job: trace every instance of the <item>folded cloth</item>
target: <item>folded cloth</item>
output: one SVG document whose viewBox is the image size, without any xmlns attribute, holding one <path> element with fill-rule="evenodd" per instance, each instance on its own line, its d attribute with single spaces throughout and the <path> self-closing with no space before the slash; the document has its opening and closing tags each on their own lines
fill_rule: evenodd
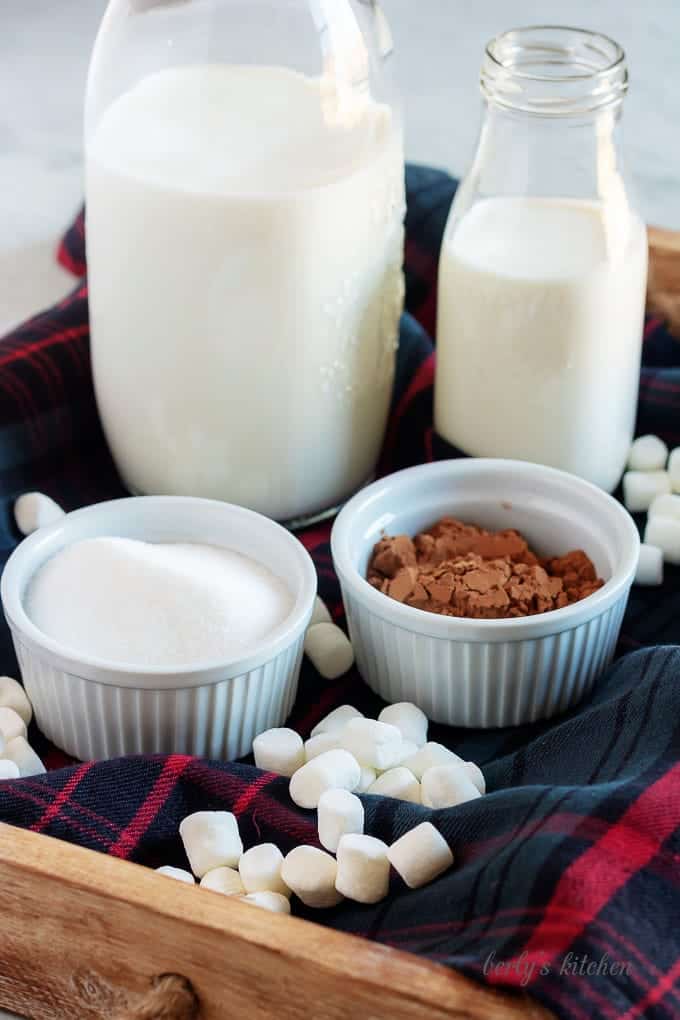
<svg viewBox="0 0 680 1020">
<path fill-rule="evenodd" d="M 680 570 L 669 568 L 663 588 L 633 591 L 619 650 L 622 656 L 586 703 L 554 722 L 489 732 L 432 727 L 432 736 L 483 766 L 490 796 L 453 810 L 436 811 L 380 798 L 366 798 L 367 831 L 389 842 L 421 820 L 430 817 L 456 852 L 456 868 L 427 888 L 409 893 L 396 881 L 388 901 L 371 908 L 348 903 L 313 917 L 331 926 L 416 953 L 498 986 L 523 987 L 560 1017 L 580 1020 L 593 1017 L 664 1018 L 680 1016 L 680 715 L 678 711 L 680 649 L 671 646 L 680 633 Z M 198 809 L 234 809 L 247 844 L 273 840 L 284 852 L 302 840 L 316 845 L 315 815 L 294 808 L 285 781 L 245 764 L 227 764 L 170 756 L 74 765 L 38 778 L 0 784 L 0 819 L 149 866 L 186 864 L 177 830 L 183 816 Z M 43 490 L 69 508 L 123 494 L 98 422 L 90 378 L 86 286 L 83 282 L 65 302 L 12 333 L 0 346 L 0 555 L 5 559 L 19 539 L 12 518 L 13 499 L 27 489 Z M 393 410 L 381 465 L 382 472 L 455 453 L 432 433 L 433 341 L 437 254 L 455 185 L 446 175 L 423 168 L 408 169 L 407 271 L 409 312 L 404 318 Z M 680 350 L 658 320 L 647 328 L 638 431 L 659 433 L 670 445 L 680 445 Z M 374 714 L 381 706 L 354 672 L 333 683 L 324 682 L 306 661 L 292 722 L 305 736 L 326 712 L 346 701 Z M 329 524 L 301 535 L 317 566 L 321 592 L 340 624 L 344 616 L 329 551 Z M 79 274 L 86 270 L 82 219 L 64 240 L 59 258 Z M 0 635 L 0 672 L 17 673 L 9 636 L 4 626 Z M 42 745 L 50 765 L 64 764 L 60 754 Z"/>
</svg>

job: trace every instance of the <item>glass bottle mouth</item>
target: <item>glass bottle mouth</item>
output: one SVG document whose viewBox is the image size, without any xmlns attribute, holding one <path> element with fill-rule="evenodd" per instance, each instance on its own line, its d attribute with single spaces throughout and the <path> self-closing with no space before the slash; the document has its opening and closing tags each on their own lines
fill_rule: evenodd
<svg viewBox="0 0 680 1020">
<path fill-rule="evenodd" d="M 481 90 L 487 101 L 510 110 L 546 117 L 583 115 L 605 108 L 620 105 L 628 89 L 628 74 L 624 50 L 613 40 L 602 34 L 582 29 L 558 26 L 535 26 L 509 30 L 494 38 L 486 48 L 481 74 Z"/>
</svg>

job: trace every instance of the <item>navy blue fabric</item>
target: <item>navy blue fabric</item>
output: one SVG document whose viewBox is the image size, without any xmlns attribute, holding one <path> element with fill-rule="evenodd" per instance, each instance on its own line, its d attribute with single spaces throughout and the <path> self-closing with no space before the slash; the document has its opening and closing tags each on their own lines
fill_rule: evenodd
<svg viewBox="0 0 680 1020">
<path fill-rule="evenodd" d="M 552 722 L 491 732 L 432 727 L 431 736 L 483 766 L 490 795 L 456 809 L 437 812 L 385 799 L 364 798 L 368 831 L 390 842 L 422 819 L 431 819 L 447 839 L 457 859 L 453 870 L 425 889 L 410 893 L 395 876 L 388 899 L 374 908 L 348 903 L 313 917 L 331 926 L 419 954 L 493 984 L 523 988 L 563 1018 L 680 1018 L 680 720 L 679 703 L 680 569 L 668 568 L 662 588 L 633 590 L 616 663 L 583 706 Z M 187 863 L 177 833 L 180 819 L 196 809 L 229 808 L 237 813 L 246 845 L 271 839 L 285 851 L 300 841 L 316 843 L 315 816 L 292 805 L 285 781 L 245 764 L 202 762 L 178 756 L 71 765 L 31 733 L 53 770 L 43 777 L 0 784 L 0 819 L 150 866 Z M 90 376 L 86 279 L 67 301 L 15 331 L 0 347 L 0 556 L 5 559 L 19 539 L 12 517 L 13 499 L 28 488 L 46 491 L 69 509 L 123 493 L 98 422 Z M 392 416 L 381 464 L 382 472 L 456 453 L 434 435 L 432 425 L 437 255 L 456 182 L 436 171 L 413 167 L 408 170 L 407 297 Z M 638 428 L 680 445 L 680 352 L 660 321 L 647 323 Z M 349 701 L 372 715 L 382 706 L 354 671 L 334 683 L 324 682 L 306 661 L 291 723 L 304 734 L 331 708 Z M 301 536 L 317 564 L 321 592 L 342 624 L 343 612 L 329 551 L 329 526 L 321 526 Z M 84 278 L 86 263 L 82 217 L 63 241 L 60 260 Z M 16 665 L 6 627 L 0 628 L 0 671 L 15 673 Z M 578 972 L 594 963 L 598 973 Z M 298 904 L 295 913 L 313 916 Z"/>
</svg>

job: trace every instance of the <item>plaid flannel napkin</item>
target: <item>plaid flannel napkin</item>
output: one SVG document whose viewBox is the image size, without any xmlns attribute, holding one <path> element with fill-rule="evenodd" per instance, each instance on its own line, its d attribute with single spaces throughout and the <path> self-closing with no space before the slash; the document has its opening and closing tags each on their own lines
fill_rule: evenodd
<svg viewBox="0 0 680 1020">
<path fill-rule="evenodd" d="M 456 868 L 427 888 L 410 893 L 395 879 L 389 899 L 372 908 L 346 902 L 313 918 L 334 927 L 416 953 L 495 985 L 523 987 L 563 1019 L 588 1020 L 592 1017 L 659 1020 L 680 1017 L 680 654 L 680 570 L 671 568 L 661 589 L 634 590 L 624 624 L 619 659 L 585 704 L 553 722 L 493 732 L 432 728 L 432 736 L 484 766 L 490 795 L 450 811 L 436 811 L 379 798 L 366 798 L 367 831 L 389 842 L 428 817 L 444 833 L 456 855 Z M 186 864 L 177 829 L 182 816 L 199 809 L 229 808 L 238 814 L 246 845 L 270 839 L 286 851 L 301 840 L 318 845 L 314 815 L 296 809 L 287 795 L 287 781 L 244 764 L 227 764 L 170 756 L 71 765 L 32 735 L 54 770 L 48 776 L 0 784 L 0 819 L 146 865 Z M 0 554 L 5 560 L 19 539 L 11 516 L 14 498 L 27 489 L 43 489 L 69 509 L 124 494 L 101 433 L 91 386 L 86 283 L 82 282 L 66 301 L 16 330 L 0 344 Z M 432 433 L 433 338 L 438 250 L 455 185 L 445 174 L 423 168 L 408 168 L 407 270 L 409 315 L 404 316 L 393 411 L 381 466 L 383 472 L 454 453 Z M 659 433 L 671 446 L 680 445 L 680 350 L 659 321 L 647 323 L 638 431 Z M 305 735 L 325 713 L 345 701 L 374 714 L 381 706 L 355 672 L 329 685 L 305 662 L 292 723 Z M 341 624 L 343 612 L 329 551 L 327 524 L 301 535 L 317 566 L 321 592 Z M 64 238 L 59 259 L 82 278 L 86 269 L 82 216 Z M 9 635 L 4 625 L 0 632 L 0 671 L 17 673 Z"/>
</svg>

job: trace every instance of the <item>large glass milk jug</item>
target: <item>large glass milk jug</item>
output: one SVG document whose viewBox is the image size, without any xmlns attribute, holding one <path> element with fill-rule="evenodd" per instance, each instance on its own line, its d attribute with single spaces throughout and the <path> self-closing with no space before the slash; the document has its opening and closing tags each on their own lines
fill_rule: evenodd
<svg viewBox="0 0 680 1020">
<path fill-rule="evenodd" d="M 391 40 L 379 5 L 367 0 L 111 0 L 92 58 L 86 111 L 87 233 L 93 368 L 98 406 L 106 435 L 123 481 L 134 493 L 194 495 L 240 503 L 282 521 L 310 519 L 338 505 L 373 474 L 383 438 L 392 389 L 403 289 L 404 166 L 401 124 L 388 71 Z"/>
</svg>

